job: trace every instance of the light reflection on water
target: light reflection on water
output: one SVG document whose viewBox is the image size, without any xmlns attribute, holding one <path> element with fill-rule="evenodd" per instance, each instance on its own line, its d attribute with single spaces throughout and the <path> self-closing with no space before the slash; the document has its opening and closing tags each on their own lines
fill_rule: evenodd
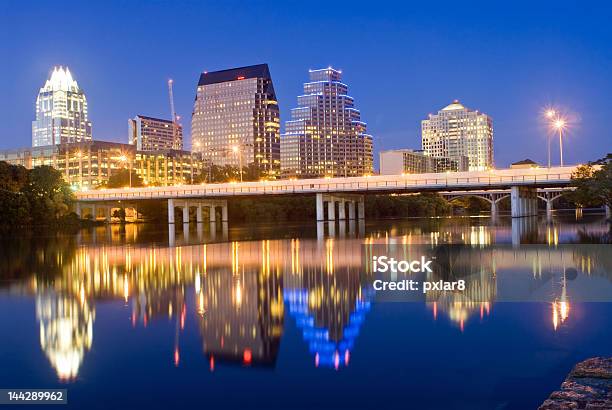
<svg viewBox="0 0 612 410">
<path fill-rule="evenodd" d="M 597 218 L 591 224 L 566 222 L 550 224 L 539 221 L 489 224 L 485 221 L 391 222 L 360 226 L 354 223 L 329 226 L 287 227 L 280 232 L 263 228 L 230 229 L 226 226 L 191 226 L 160 233 L 150 227 L 136 225 L 101 227 L 33 249 L 5 250 L 20 259 L 18 273 L 12 264 L 2 267 L 3 287 L 14 295 L 34 295 L 41 348 L 60 381 L 76 381 L 96 337 L 96 304 L 109 302 L 125 304 L 133 330 L 164 319 L 174 328 L 172 356 L 156 360 L 167 360 L 180 369 L 186 322 L 195 317 L 198 338 L 209 371 L 214 372 L 220 365 L 235 364 L 245 367 L 275 368 L 287 320 L 297 329 L 310 357 L 295 357 L 290 360 L 309 361 L 313 367 L 340 370 L 349 367 L 354 357 L 354 349 L 373 304 L 385 302 L 371 287 L 375 277 L 363 264 L 376 247 L 396 247 L 407 257 L 420 253 L 423 246 L 431 250 L 447 243 L 460 244 L 485 252 L 461 253 L 450 274 L 469 279 L 466 292 L 432 292 L 408 301 L 425 304 L 434 322 L 443 318 L 462 332 L 470 332 L 466 325 L 473 318 L 494 317 L 496 305 L 501 300 L 544 300 L 550 307 L 549 330 L 554 333 L 572 319 L 572 297 L 583 297 L 594 286 L 601 290 L 601 298 L 612 295 L 609 266 L 602 262 L 600 254 L 578 253 L 560 243 L 580 239 L 580 231 L 605 234 L 607 226 Z M 449 279 L 434 273 L 427 280 Z M 544 245 L 539 247 L 521 246 L 524 242 Z M 504 243 L 510 246 L 497 248 L 493 245 Z"/>
</svg>

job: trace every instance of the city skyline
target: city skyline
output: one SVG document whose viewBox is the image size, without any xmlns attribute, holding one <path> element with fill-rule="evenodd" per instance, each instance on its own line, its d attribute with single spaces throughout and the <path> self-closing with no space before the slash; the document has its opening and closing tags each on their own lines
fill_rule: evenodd
<svg viewBox="0 0 612 410">
<path fill-rule="evenodd" d="M 305 26 L 324 27 L 325 19 L 308 11 L 297 20 L 281 21 L 294 9 L 272 11 L 280 23 L 272 31 L 291 29 L 291 40 L 283 39 L 274 47 L 257 47 L 239 41 L 264 11 L 248 4 L 241 7 L 200 5 L 189 13 L 182 7 L 169 8 L 165 3 L 150 7 L 151 16 L 167 15 L 176 34 L 169 36 L 167 27 L 146 35 L 155 47 L 144 46 L 142 52 L 149 56 L 155 49 L 175 43 L 183 44 L 176 57 L 151 65 L 131 54 L 127 57 L 123 45 L 143 45 L 144 37 L 122 21 L 138 3 L 109 5 L 109 12 L 90 6 L 70 8 L 70 16 L 98 13 L 100 17 L 72 28 L 79 36 L 67 37 L 45 32 L 48 40 L 40 43 L 41 29 L 13 30 L 11 43 L 3 44 L 4 53 L 13 56 L 13 63 L 1 69 L 4 77 L 15 79 L 6 85 L 5 94 L 9 96 L 0 105 L 3 112 L 9 112 L 1 144 L 3 149 L 29 145 L 29 127 L 34 115 L 33 100 L 42 80 L 54 65 L 68 65 L 87 92 L 91 122 L 96 124 L 93 138 L 123 142 L 126 120 L 141 112 L 167 119 L 169 111 L 166 86 L 167 78 L 175 79 L 177 111 L 184 119 L 185 135 L 191 135 L 186 119 L 191 115 L 193 84 L 200 72 L 265 62 L 270 65 L 280 105 L 281 124 L 287 119 L 301 86 L 300 72 L 310 68 L 332 65 L 347 72 L 347 82 L 353 84 L 355 97 L 368 121 L 376 152 L 387 149 L 419 146 L 421 119 L 454 99 L 488 113 L 496 123 L 496 166 L 502 166 L 529 157 L 542 164 L 546 163 L 546 131 L 540 111 L 550 104 L 574 113 L 574 123 L 564 140 L 566 163 L 593 160 L 607 153 L 606 100 L 612 89 L 607 73 L 610 68 L 610 52 L 605 46 L 611 37 L 602 19 L 602 10 L 586 10 L 558 2 L 550 19 L 551 9 L 543 4 L 530 8 L 529 16 L 520 14 L 520 7 L 503 11 L 494 8 L 470 18 L 471 28 L 451 22 L 454 14 L 470 15 L 450 4 L 434 16 L 425 6 L 381 8 L 366 13 L 350 10 L 347 23 L 335 22 L 340 30 L 348 24 L 367 23 L 374 28 L 367 36 L 358 33 L 351 37 L 357 41 L 341 53 L 326 45 L 318 49 L 303 47 L 307 38 L 294 31 Z M 26 16 L 20 4 L 4 5 L 13 17 L 2 26 L 11 29 L 32 13 L 57 14 L 42 5 Z M 198 39 L 211 36 L 231 17 L 244 24 L 211 44 L 204 45 Z M 206 26 L 189 24 L 200 11 L 214 23 Z M 104 33 L 105 42 L 92 37 L 93 47 L 81 38 L 98 30 Z M 506 21 L 506 14 L 517 18 L 503 29 L 496 27 L 495 22 Z M 107 31 L 103 29 L 104 16 L 110 13 L 114 16 Z M 359 49 L 368 56 L 355 63 L 352 54 Z M 553 163 L 558 162 L 557 148 L 553 146 Z M 460 71 L 460 76 L 444 76 L 451 71 Z M 111 31 L 117 24 L 123 27 L 117 34 Z M 376 76 L 376 85 L 367 81 Z"/>
</svg>

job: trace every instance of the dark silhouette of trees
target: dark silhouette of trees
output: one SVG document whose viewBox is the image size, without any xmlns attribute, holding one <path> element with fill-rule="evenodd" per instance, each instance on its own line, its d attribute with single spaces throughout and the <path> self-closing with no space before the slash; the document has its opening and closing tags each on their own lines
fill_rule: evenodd
<svg viewBox="0 0 612 410">
<path fill-rule="evenodd" d="M 115 173 L 110 176 L 108 181 L 105 185 L 106 188 L 123 188 L 131 186 L 132 187 L 143 187 L 144 183 L 141 177 L 137 174 L 135 170 L 122 169 Z M 130 172 L 131 174 L 131 182 L 130 179 Z"/>
<path fill-rule="evenodd" d="M 612 159 L 609 154 L 607 158 L 588 164 L 579 166 L 572 176 L 572 184 L 575 188 L 575 190 L 567 194 L 567 198 L 580 207 L 606 205 L 612 208 Z"/>
<path fill-rule="evenodd" d="M 70 212 L 73 200 L 73 194 L 68 184 L 66 184 L 61 173 L 50 166 L 42 166 L 29 170 L 21 166 L 11 165 L 5 162 L 0 162 L 0 227 L 5 228 L 27 225 L 43 225 L 64 224 L 69 221 L 74 222 L 77 216 Z"/>
</svg>

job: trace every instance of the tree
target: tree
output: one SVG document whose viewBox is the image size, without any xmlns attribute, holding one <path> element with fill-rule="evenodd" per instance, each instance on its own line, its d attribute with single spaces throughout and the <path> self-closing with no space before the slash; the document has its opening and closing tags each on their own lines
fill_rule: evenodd
<svg viewBox="0 0 612 410">
<path fill-rule="evenodd" d="M 12 165 L 6 162 L 2 161 L 0 164 L 0 189 L 12 192 L 17 192 L 21 191 L 27 182 L 28 176 L 28 171 L 25 167 L 21 166 Z"/>
<path fill-rule="evenodd" d="M 105 186 L 107 188 L 123 188 L 131 186 L 132 187 L 143 187 L 144 183 L 141 177 L 137 174 L 135 170 L 122 169 L 117 172 L 111 175 L 108 181 Z M 130 182 L 130 172 L 131 174 L 131 185 Z"/>
<path fill-rule="evenodd" d="M 198 176 L 194 178 L 194 183 L 200 183 L 204 182 L 209 183 L 225 183 L 233 181 L 240 181 L 240 168 L 230 165 L 221 166 L 212 164 L 208 169 L 204 171 Z M 259 167 L 256 163 L 251 163 L 243 168 L 242 177 L 242 181 L 259 181 L 261 178 L 261 171 Z"/>
<path fill-rule="evenodd" d="M 31 219 L 37 223 L 42 224 L 53 222 L 69 214 L 73 199 L 73 193 L 69 186 L 63 179 L 61 172 L 49 166 L 40 166 L 29 171 L 27 182 L 23 189 L 23 193 L 29 202 Z"/>
<path fill-rule="evenodd" d="M 608 159 L 597 161 L 601 164 L 598 168 L 591 163 L 579 166 L 571 177 L 571 185 L 576 189 L 568 194 L 568 198 L 578 206 L 582 207 L 587 206 L 598 206 L 603 205 L 612 206 L 612 161 Z"/>
</svg>

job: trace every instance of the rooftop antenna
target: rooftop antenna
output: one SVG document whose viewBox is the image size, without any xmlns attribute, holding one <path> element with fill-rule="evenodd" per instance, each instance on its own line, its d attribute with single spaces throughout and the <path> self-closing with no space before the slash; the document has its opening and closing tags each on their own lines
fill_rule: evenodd
<svg viewBox="0 0 612 410">
<path fill-rule="evenodd" d="M 175 149 L 179 149 L 178 132 L 178 116 L 176 115 L 174 103 L 173 90 L 173 79 L 169 79 L 168 82 L 169 102 L 170 100 L 171 117 L 173 130 L 173 144 Z"/>
</svg>

